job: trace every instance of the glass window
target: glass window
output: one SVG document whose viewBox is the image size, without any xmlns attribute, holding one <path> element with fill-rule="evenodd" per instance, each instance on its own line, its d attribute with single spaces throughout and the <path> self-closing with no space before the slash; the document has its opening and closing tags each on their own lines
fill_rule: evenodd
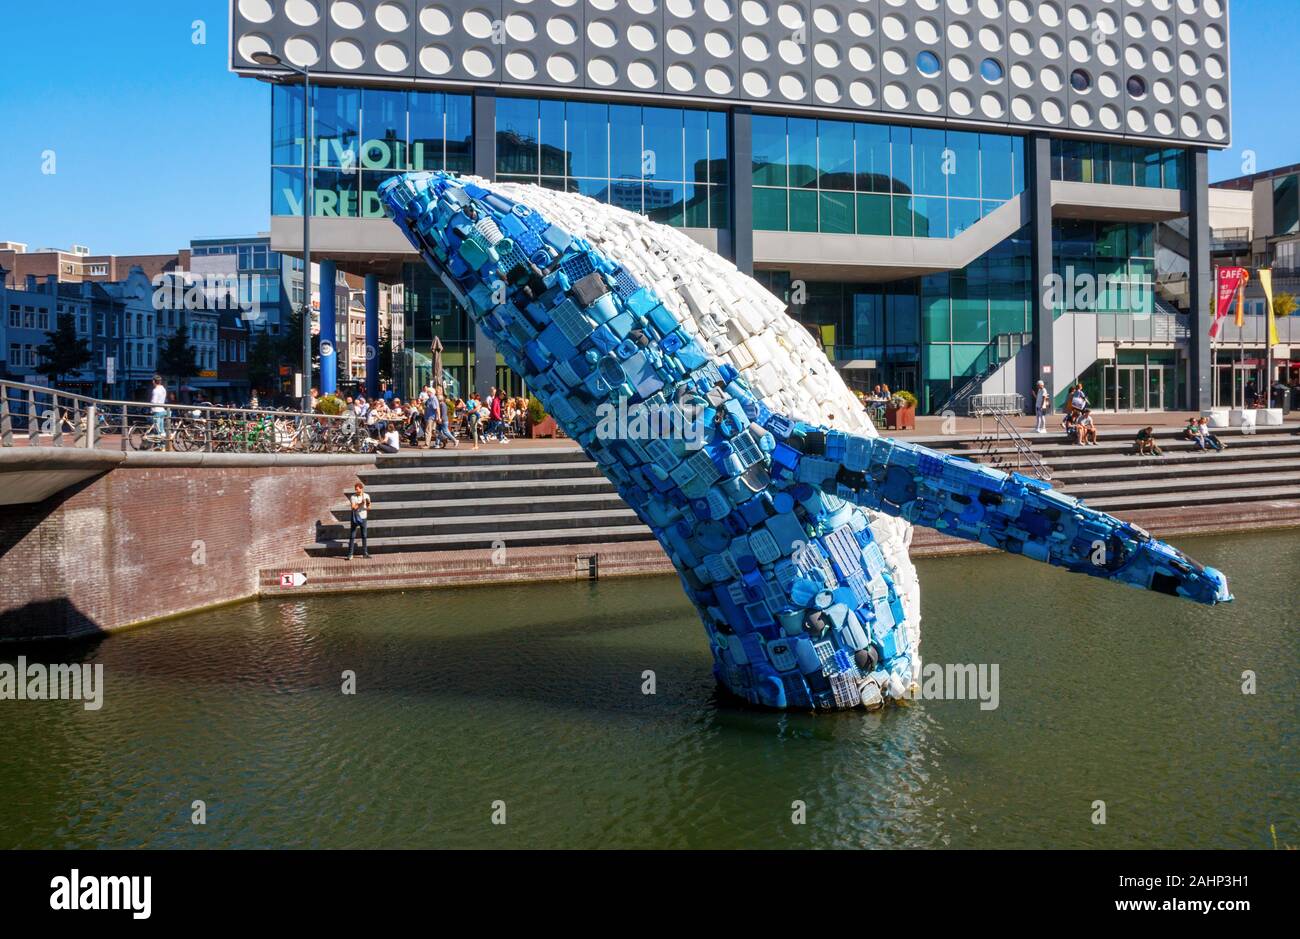
<svg viewBox="0 0 1300 939">
<path fill-rule="evenodd" d="M 715 229 L 728 227 L 730 223 L 728 186 L 707 186 L 708 204 L 708 226 Z M 688 207 L 688 224 L 692 224 L 690 212 Z"/>
<path fill-rule="evenodd" d="M 272 88 L 272 165 L 301 165 L 303 161 L 302 144 L 304 118 L 302 103 L 302 87 L 276 84 Z"/>
<path fill-rule="evenodd" d="M 609 203 L 610 199 L 609 179 L 605 178 L 595 179 L 572 178 L 568 178 L 568 192 L 575 192 L 588 196 L 600 202 Z"/>
<path fill-rule="evenodd" d="M 496 114 L 496 171 L 503 174 L 536 175 L 539 170 L 539 108 L 537 99 L 504 98 L 497 99 Z"/>
<path fill-rule="evenodd" d="M 951 168 L 944 132 L 940 130 L 916 128 L 912 130 L 912 147 L 913 167 L 915 176 L 912 191 L 919 194 L 943 196 L 947 194 L 947 174 L 945 170 Z"/>
<path fill-rule="evenodd" d="M 728 166 L 729 152 L 727 117 L 726 112 L 708 112 L 709 155 L 710 167 L 709 181 L 714 184 L 726 184 L 729 180 Z"/>
<path fill-rule="evenodd" d="M 1293 234 L 1300 230 L 1300 176 L 1294 174 L 1273 179 L 1273 235 Z"/>
<path fill-rule="evenodd" d="M 315 129 L 313 143 L 313 164 L 326 167 L 356 167 L 358 160 L 360 112 L 360 92 L 356 89 L 333 86 L 316 86 L 314 90 L 315 104 L 314 111 Z"/>
<path fill-rule="evenodd" d="M 1134 164 L 1134 148 L 1126 145 L 1110 145 L 1110 176 L 1112 184 L 1130 186 L 1135 185 Z"/>
<path fill-rule="evenodd" d="M 818 142 L 818 166 L 819 172 L 818 187 L 824 190 L 852 190 L 854 186 L 854 129 L 852 123 L 820 120 L 817 124 Z"/>
<path fill-rule="evenodd" d="M 789 187 L 794 188 L 815 188 L 817 175 L 817 121 L 811 119 L 787 118 L 789 162 Z"/>
<path fill-rule="evenodd" d="M 880 235 L 889 236 L 891 232 L 890 207 L 890 196 L 881 194 L 858 194 L 857 199 L 857 233 L 867 235 Z"/>
<path fill-rule="evenodd" d="M 362 94 L 362 143 L 359 156 L 363 169 L 402 171 L 406 166 L 407 140 L 407 110 L 408 94 L 404 92 L 369 89 L 363 89 Z"/>
<path fill-rule="evenodd" d="M 644 166 L 646 178 L 674 181 L 686 180 L 683 170 L 683 114 L 682 109 L 647 107 L 643 109 L 643 146 L 645 151 Z M 649 208 L 649 199 L 647 195 L 647 208 Z"/>
<path fill-rule="evenodd" d="M 467 95 L 448 94 L 439 96 L 443 99 L 446 114 L 445 127 L 446 150 L 445 167 L 448 171 L 464 173 L 471 172 L 473 167 L 472 132 L 473 121 L 472 114 L 472 98 Z"/>
<path fill-rule="evenodd" d="M 841 233 L 850 234 L 854 232 L 854 197 L 853 193 L 835 192 L 821 192 L 820 197 L 820 231 L 828 233 Z"/>
<path fill-rule="evenodd" d="M 788 186 L 785 118 L 755 115 L 752 120 L 753 172 L 754 184 L 761 186 Z"/>
<path fill-rule="evenodd" d="M 1140 164 L 1135 171 L 1136 184 L 1143 187 L 1156 188 L 1161 187 L 1161 166 L 1162 162 L 1161 151 L 1148 148 L 1134 148 L 1138 151 L 1140 158 Z"/>
<path fill-rule="evenodd" d="M 944 169 L 948 182 L 947 194 L 951 196 L 976 199 L 980 197 L 981 178 L 980 173 L 981 162 L 980 135 L 975 133 L 949 131 L 946 135 L 947 151 L 944 155 Z"/>
<path fill-rule="evenodd" d="M 1164 149 L 1162 158 L 1163 170 L 1162 184 L 1165 189 L 1179 189 L 1183 188 L 1184 151 L 1176 148 Z"/>
<path fill-rule="evenodd" d="M 539 115 L 540 171 L 543 176 L 566 176 L 570 170 L 565 141 L 565 110 L 563 101 L 543 100 L 539 102 Z"/>
<path fill-rule="evenodd" d="M 319 169 L 315 172 L 313 194 L 314 216 L 354 218 L 358 217 L 359 203 L 359 171 Z"/>
<path fill-rule="evenodd" d="M 912 208 L 912 199 L 908 196 L 892 196 L 892 218 L 893 236 L 898 237 L 914 237 L 914 230 Z"/>
<path fill-rule="evenodd" d="M 710 142 L 709 113 L 686 109 L 683 113 L 684 139 L 684 174 L 681 179 L 698 182 L 708 182 L 710 162 L 709 146 Z M 782 152 L 785 143 L 782 139 Z"/>
<path fill-rule="evenodd" d="M 300 216 L 303 198 L 302 169 L 289 167 L 273 167 L 271 173 L 271 188 L 272 204 L 271 215 L 276 216 Z"/>
<path fill-rule="evenodd" d="M 645 214 L 654 221 L 679 227 L 685 225 L 684 184 L 647 181 L 644 185 L 644 206 Z"/>
<path fill-rule="evenodd" d="M 444 95 L 440 93 L 411 92 L 408 97 L 409 131 L 410 139 L 408 164 L 413 171 L 439 170 L 444 168 L 445 115 Z"/>
<path fill-rule="evenodd" d="M 1012 148 L 1013 137 L 1003 135 L 981 134 L 979 138 L 980 182 L 982 198 L 986 200 L 1008 200 L 1015 194 L 1013 183 L 1014 170 Z"/>
<path fill-rule="evenodd" d="M 608 138 L 610 151 L 610 176 L 615 179 L 641 179 L 643 174 L 642 109 L 638 106 L 610 105 Z"/>
<path fill-rule="evenodd" d="M 889 127 L 885 125 L 867 124 L 858 124 L 854 127 L 856 158 L 856 187 L 859 192 L 888 193 L 890 189 L 890 162 Z"/>
<path fill-rule="evenodd" d="M 567 142 L 571 159 L 571 171 L 575 176 L 596 177 L 609 177 L 609 105 L 581 102 L 566 102 L 566 120 Z"/>
<path fill-rule="evenodd" d="M 818 231 L 818 194 L 814 191 L 790 190 L 790 231 L 797 231 L 814 232 Z"/>
<path fill-rule="evenodd" d="M 955 237 L 976 223 L 981 216 L 980 201 L 971 199 L 949 199 L 948 204 L 948 218 L 947 237 Z"/>
<path fill-rule="evenodd" d="M 935 237 L 942 238 L 948 236 L 947 215 L 947 200 L 939 197 L 916 197 L 911 200 L 915 223 L 915 237 Z"/>
</svg>

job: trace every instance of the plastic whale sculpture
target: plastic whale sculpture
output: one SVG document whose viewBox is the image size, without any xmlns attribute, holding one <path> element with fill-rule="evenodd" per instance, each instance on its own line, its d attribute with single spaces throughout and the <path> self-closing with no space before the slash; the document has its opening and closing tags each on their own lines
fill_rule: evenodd
<svg viewBox="0 0 1300 939">
<path fill-rule="evenodd" d="M 718 681 L 737 696 L 771 708 L 844 709 L 907 697 L 920 679 L 918 585 L 907 551 L 913 523 L 1066 569 L 1207 604 L 1231 600 L 1225 577 L 1142 531 L 1035 480 L 878 435 L 813 338 L 762 286 L 676 229 L 578 195 L 441 173 L 415 173 L 389 179 L 379 189 L 388 213 L 458 301 L 463 304 L 570 437 L 581 445 L 660 541 L 706 626 Z"/>
</svg>

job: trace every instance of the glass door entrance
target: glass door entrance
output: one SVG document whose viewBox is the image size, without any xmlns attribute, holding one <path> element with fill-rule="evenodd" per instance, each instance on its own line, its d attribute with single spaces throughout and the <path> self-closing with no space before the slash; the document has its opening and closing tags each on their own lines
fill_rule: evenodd
<svg viewBox="0 0 1300 939">
<path fill-rule="evenodd" d="M 1104 372 L 1103 409 L 1109 411 L 1160 411 L 1171 405 L 1174 388 L 1169 367 L 1158 364 L 1111 364 L 1106 365 Z"/>
</svg>

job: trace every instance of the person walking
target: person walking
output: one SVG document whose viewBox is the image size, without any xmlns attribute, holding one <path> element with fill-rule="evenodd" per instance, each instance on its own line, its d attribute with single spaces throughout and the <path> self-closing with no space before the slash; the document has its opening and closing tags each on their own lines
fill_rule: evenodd
<svg viewBox="0 0 1300 939">
<path fill-rule="evenodd" d="M 155 374 L 153 378 L 153 383 L 150 396 L 154 429 L 155 434 L 160 438 L 165 435 L 165 417 L 167 413 L 166 405 L 167 401 L 167 391 L 161 375 Z"/>
<path fill-rule="evenodd" d="M 368 530 L 367 526 L 368 512 L 371 505 L 371 498 L 364 490 L 364 484 L 359 481 L 355 484 L 353 493 L 349 498 L 351 512 L 349 542 L 347 560 L 352 561 L 354 554 L 356 533 L 360 530 L 364 557 L 370 558 L 368 550 Z"/>
<path fill-rule="evenodd" d="M 467 404 L 466 419 L 473 445 L 472 450 L 480 450 L 480 427 L 482 415 L 485 410 L 478 398 L 477 394 L 472 394 Z"/>
<path fill-rule="evenodd" d="M 424 399 L 423 406 L 425 432 L 423 445 L 426 450 L 434 446 L 434 439 L 438 432 L 439 412 L 436 395 L 431 394 Z"/>
<path fill-rule="evenodd" d="M 435 396 L 438 440 L 439 446 L 444 448 L 449 442 L 453 448 L 458 447 L 459 442 L 450 429 L 450 419 L 448 403 L 442 389 L 440 388 L 435 390 Z"/>
<path fill-rule="evenodd" d="M 1035 395 L 1036 433 L 1042 434 L 1047 432 L 1046 421 L 1051 408 L 1051 397 L 1046 388 L 1044 381 L 1040 380 L 1036 384 Z"/>
</svg>

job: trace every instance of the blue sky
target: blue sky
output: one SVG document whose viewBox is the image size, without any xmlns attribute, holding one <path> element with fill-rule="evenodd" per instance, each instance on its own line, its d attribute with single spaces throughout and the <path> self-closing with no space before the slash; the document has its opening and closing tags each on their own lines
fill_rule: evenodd
<svg viewBox="0 0 1300 939">
<path fill-rule="evenodd" d="M 171 252 L 197 236 L 250 234 L 269 227 L 269 86 L 227 72 L 227 3 L 223 0 L 72 0 L 55 5 L 32 0 L 5 0 L 0 26 L 7 38 L 0 94 L 0 240 L 18 240 L 34 247 L 84 245 L 99 253 Z M 1253 150 L 1258 169 L 1300 162 L 1300 114 L 1281 111 L 1288 101 L 1294 106 L 1294 60 L 1300 45 L 1300 7 L 1295 0 L 1231 0 L 1233 149 L 1210 155 L 1213 180 L 1242 174 L 1243 150 Z M 206 25 L 206 44 L 192 42 L 194 20 Z M 43 153 L 55 153 L 55 174 L 42 173 Z"/>
</svg>

